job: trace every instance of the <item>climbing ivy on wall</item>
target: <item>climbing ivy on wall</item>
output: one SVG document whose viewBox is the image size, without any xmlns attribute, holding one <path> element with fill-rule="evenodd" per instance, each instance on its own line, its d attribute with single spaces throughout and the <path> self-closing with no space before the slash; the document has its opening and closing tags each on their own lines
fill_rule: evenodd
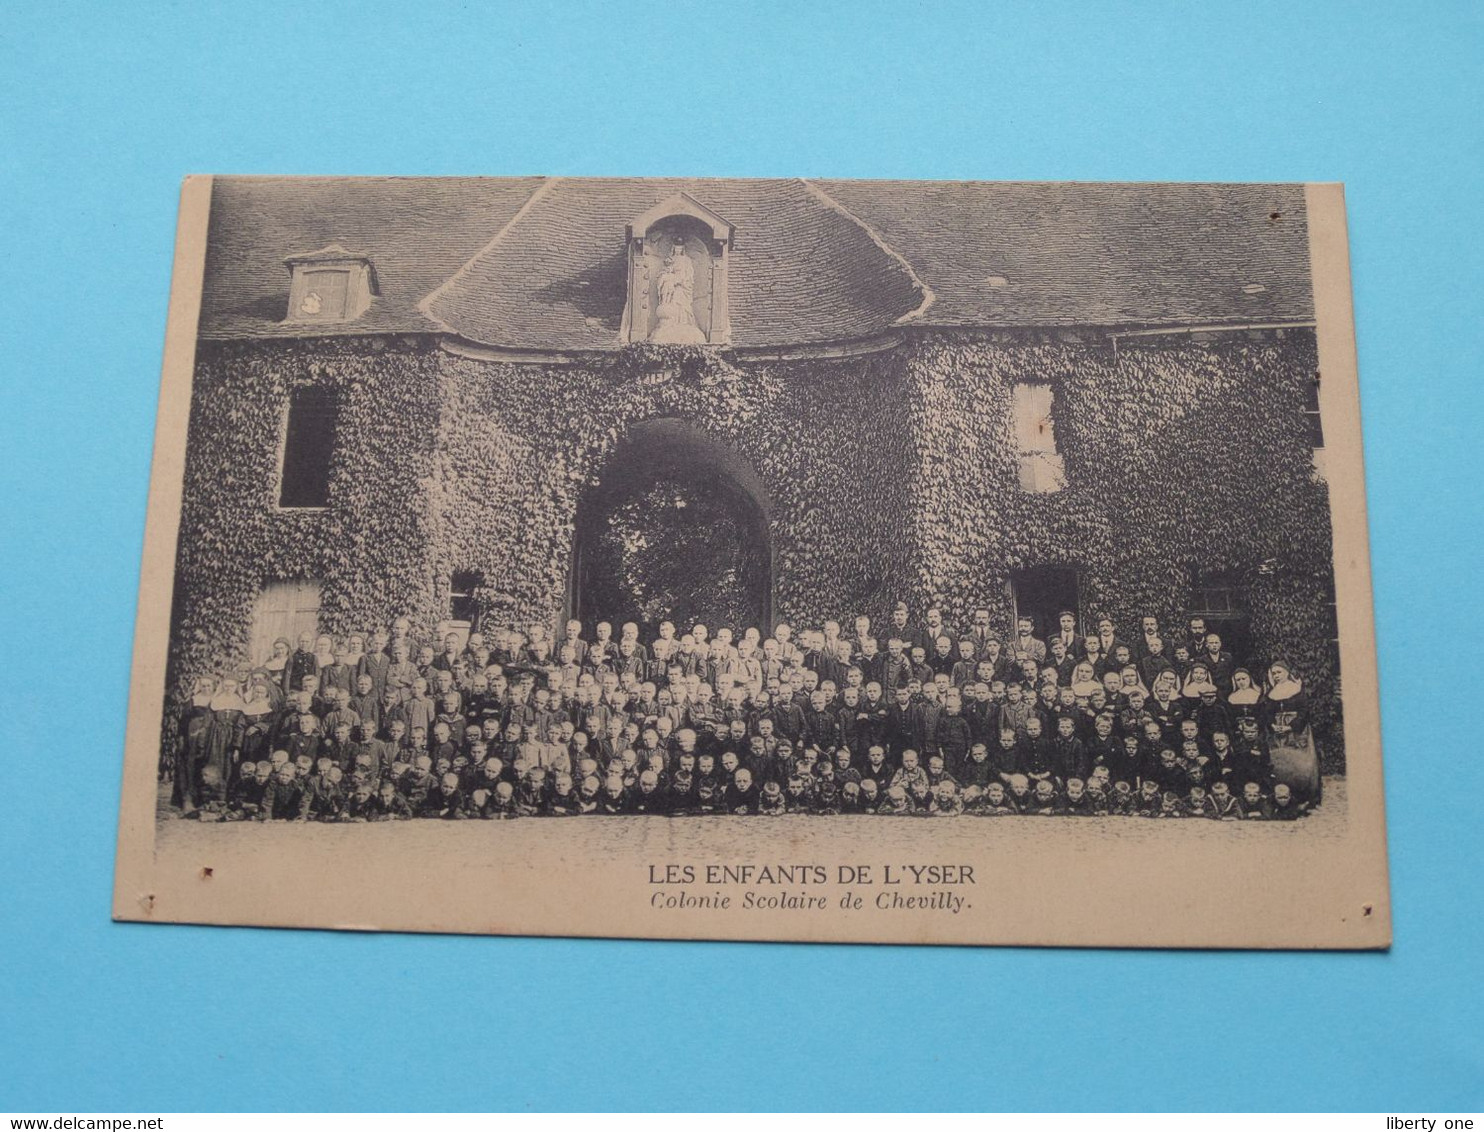
<svg viewBox="0 0 1484 1132">
<path fill-rule="evenodd" d="M 346 632 L 405 612 L 431 619 L 433 584 L 426 549 L 430 536 L 431 455 L 437 417 L 435 354 L 429 345 L 324 341 L 310 344 L 204 345 L 199 352 L 194 377 L 178 549 L 171 652 L 172 684 L 263 657 L 245 656 L 254 601 L 262 584 L 277 580 L 318 577 L 323 583 L 320 617 L 324 632 Z M 317 385 L 335 390 L 338 421 L 327 510 L 278 509 L 278 479 L 285 411 L 293 388 Z"/>
<path fill-rule="evenodd" d="M 197 365 L 182 517 L 172 673 L 182 679 L 245 659 L 250 611 L 260 584 L 280 578 L 320 577 L 323 629 L 340 633 L 407 615 L 426 634 L 446 615 L 452 573 L 478 571 L 482 607 L 502 622 L 554 621 L 564 611 L 578 506 L 634 423 L 672 416 L 731 447 L 755 469 L 768 495 L 777 615 L 803 625 L 864 613 L 881 624 L 895 601 L 940 602 L 950 623 L 964 624 L 972 608 L 986 604 L 1008 626 L 1010 572 L 1040 565 L 1076 565 L 1087 611 L 1108 611 L 1129 634 L 1146 611 L 1173 625 L 1183 621 L 1192 568 L 1240 575 L 1263 656 L 1287 658 L 1316 692 L 1323 723 L 1334 675 L 1328 642 L 1331 566 L 1327 490 L 1312 480 L 1302 407 L 1316 367 L 1312 334 L 1126 339 L 1037 333 L 915 332 L 894 349 L 855 358 L 737 363 L 704 348 L 644 346 L 561 365 L 476 360 L 423 341 L 318 341 L 204 346 Z M 298 384 L 328 384 L 341 398 L 329 509 L 320 513 L 275 508 L 281 423 L 290 390 Z M 1049 495 L 1021 492 L 1010 405 L 1016 381 L 1053 382 L 1056 428 L 1070 486 Z"/>
<path fill-rule="evenodd" d="M 912 509 L 923 517 L 921 579 L 951 623 L 965 624 L 974 606 L 988 605 L 1004 626 L 1010 619 L 1010 572 L 1031 567 L 1069 565 L 1079 569 L 1085 611 L 1110 614 L 1125 635 L 1133 634 L 1142 615 L 1153 614 L 1168 628 L 1184 626 L 1193 572 L 1231 572 L 1241 579 L 1261 660 L 1287 659 L 1317 693 L 1321 724 L 1334 722 L 1334 659 L 1331 648 L 1331 535 L 1327 488 L 1315 481 L 1303 410 L 1318 365 L 1311 333 L 1289 332 L 1282 336 L 1161 337 L 1119 341 L 1052 335 L 967 334 L 919 340 L 906 363 L 917 450 Z M 1055 425 L 1067 466 L 1068 487 L 1052 494 L 1025 494 L 1018 487 L 1018 455 L 1011 410 L 1012 387 L 1021 381 L 1051 381 L 1056 389 Z"/>
<path fill-rule="evenodd" d="M 561 368 L 502 365 L 449 356 L 443 366 L 445 412 L 438 449 L 443 485 L 439 573 L 478 568 L 489 582 L 488 606 L 494 615 L 544 621 L 558 617 L 564 604 L 578 505 L 584 491 L 602 477 L 605 462 L 634 423 L 675 416 L 732 446 L 757 471 L 767 490 L 775 557 L 775 601 L 782 618 L 813 624 L 847 609 L 880 609 L 911 588 L 913 543 L 901 534 L 909 525 L 910 444 L 898 398 L 899 366 L 893 355 L 811 364 L 734 367 L 699 350 L 649 348 L 606 363 Z"/>
</svg>

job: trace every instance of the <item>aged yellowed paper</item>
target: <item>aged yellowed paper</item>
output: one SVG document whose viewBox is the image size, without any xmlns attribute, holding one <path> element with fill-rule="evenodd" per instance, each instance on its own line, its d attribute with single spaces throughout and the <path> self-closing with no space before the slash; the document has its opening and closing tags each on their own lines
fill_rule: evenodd
<svg viewBox="0 0 1484 1132">
<path fill-rule="evenodd" d="M 201 179 L 184 184 L 157 426 L 132 682 L 113 915 L 125 920 L 510 934 L 1168 947 L 1377 948 L 1390 943 L 1378 706 L 1344 200 L 1339 186 L 567 179 Z"/>
</svg>

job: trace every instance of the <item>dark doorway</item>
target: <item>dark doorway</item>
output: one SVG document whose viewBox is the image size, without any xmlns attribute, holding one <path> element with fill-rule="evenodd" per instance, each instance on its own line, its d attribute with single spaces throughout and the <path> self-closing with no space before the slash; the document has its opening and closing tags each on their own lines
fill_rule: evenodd
<svg viewBox="0 0 1484 1132">
<path fill-rule="evenodd" d="M 632 427 L 578 507 L 570 610 L 589 633 L 599 620 L 618 625 L 633 620 L 646 640 L 655 635 L 660 621 L 672 620 L 682 633 L 697 622 L 740 630 L 755 625 L 767 635 L 771 617 L 771 559 L 766 496 L 756 472 L 736 452 L 684 422 L 665 418 Z"/>
<path fill-rule="evenodd" d="M 1202 572 L 1192 569 L 1190 602 L 1188 616 L 1205 618 L 1207 632 L 1215 632 L 1221 637 L 1223 649 L 1230 652 L 1238 666 L 1252 667 L 1260 665 L 1254 654 L 1252 632 L 1246 608 L 1245 595 L 1238 576 L 1233 572 Z M 1189 637 L 1188 621 L 1179 634 L 1181 641 Z M 1260 680 L 1260 673 L 1253 672 L 1254 677 Z"/>
<path fill-rule="evenodd" d="M 1058 628 L 1060 612 L 1069 611 L 1077 616 L 1079 633 L 1086 633 L 1081 614 L 1076 570 L 1066 567 L 1038 567 L 1015 572 L 1012 576 L 1012 592 L 1016 618 L 1029 617 L 1033 620 L 1033 636 L 1043 641 Z"/>
</svg>

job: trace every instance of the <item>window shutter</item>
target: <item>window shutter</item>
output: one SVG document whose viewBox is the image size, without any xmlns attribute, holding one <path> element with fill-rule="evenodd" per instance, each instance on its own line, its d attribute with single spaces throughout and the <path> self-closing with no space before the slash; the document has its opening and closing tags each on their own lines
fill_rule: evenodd
<svg viewBox="0 0 1484 1132">
<path fill-rule="evenodd" d="M 1044 493 L 1057 491 L 1066 486 L 1064 461 L 1057 448 L 1053 417 L 1054 389 L 1049 383 L 1017 383 L 1013 388 L 1013 411 L 1016 442 L 1019 454 L 1020 489 L 1029 493 Z"/>
</svg>

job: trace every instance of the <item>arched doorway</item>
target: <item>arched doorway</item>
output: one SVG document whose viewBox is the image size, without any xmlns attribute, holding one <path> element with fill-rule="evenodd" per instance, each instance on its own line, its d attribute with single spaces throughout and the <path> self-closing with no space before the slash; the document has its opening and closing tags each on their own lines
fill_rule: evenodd
<svg viewBox="0 0 1484 1132">
<path fill-rule="evenodd" d="M 738 452 L 681 419 L 663 418 L 632 425 L 578 505 L 568 608 L 589 632 L 597 621 L 638 623 L 645 640 L 654 635 L 661 620 L 673 620 L 681 632 L 696 622 L 739 629 L 755 625 L 766 633 L 772 618 L 772 553 L 769 525 L 770 499 L 756 470 Z"/>
</svg>

